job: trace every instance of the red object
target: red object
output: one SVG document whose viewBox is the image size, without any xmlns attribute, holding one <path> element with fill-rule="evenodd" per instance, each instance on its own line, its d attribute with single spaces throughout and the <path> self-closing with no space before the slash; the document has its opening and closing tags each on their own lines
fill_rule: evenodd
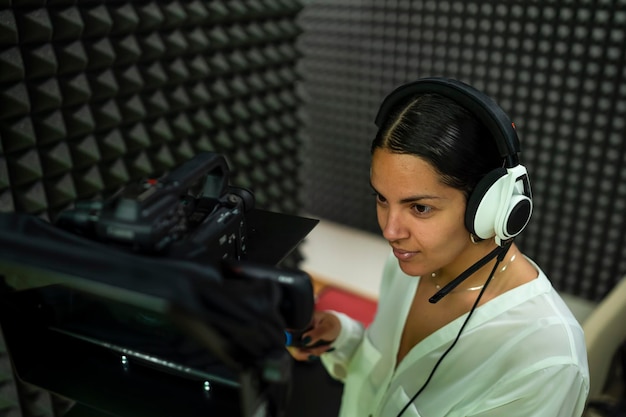
<svg viewBox="0 0 626 417">
<path fill-rule="evenodd" d="M 322 289 L 318 295 L 316 302 L 316 310 L 332 310 L 341 312 L 362 323 L 367 327 L 373 320 L 378 303 L 374 300 L 337 287 L 327 286 Z"/>
</svg>

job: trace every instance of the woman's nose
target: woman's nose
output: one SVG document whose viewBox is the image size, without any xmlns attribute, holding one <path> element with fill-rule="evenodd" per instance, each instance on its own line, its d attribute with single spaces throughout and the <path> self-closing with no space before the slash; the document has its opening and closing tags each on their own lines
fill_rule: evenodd
<svg viewBox="0 0 626 417">
<path fill-rule="evenodd" d="M 387 210 L 383 213 L 379 213 L 379 221 L 383 236 L 386 240 L 390 241 L 395 241 L 403 239 L 407 237 L 408 233 L 407 229 L 403 225 L 402 217 L 397 213 L 391 210 Z"/>
</svg>

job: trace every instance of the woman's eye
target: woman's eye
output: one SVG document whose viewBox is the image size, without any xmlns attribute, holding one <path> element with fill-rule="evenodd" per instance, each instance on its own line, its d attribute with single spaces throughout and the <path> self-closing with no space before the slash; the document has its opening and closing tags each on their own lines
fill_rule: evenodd
<svg viewBox="0 0 626 417">
<path fill-rule="evenodd" d="M 414 206 L 413 204 L 413 210 L 417 213 L 421 215 L 428 214 L 432 211 L 432 208 L 431 207 L 419 204 L 415 204 Z"/>
<path fill-rule="evenodd" d="M 381 203 L 385 203 L 386 201 L 385 197 L 377 193 L 372 194 L 374 195 L 377 202 Z"/>
</svg>

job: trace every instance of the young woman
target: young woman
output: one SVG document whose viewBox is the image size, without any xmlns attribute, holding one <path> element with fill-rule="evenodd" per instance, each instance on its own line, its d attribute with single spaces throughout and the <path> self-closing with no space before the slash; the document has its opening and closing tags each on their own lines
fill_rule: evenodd
<svg viewBox="0 0 626 417">
<path fill-rule="evenodd" d="M 375 194 L 379 226 L 392 251 L 384 269 L 375 321 L 367 328 L 339 312 L 316 312 L 312 329 L 303 335 L 311 348 L 290 349 L 295 359 L 306 360 L 312 355 L 320 356 L 330 375 L 345 382 L 340 417 L 443 417 L 531 417 L 569 417 L 582 415 L 588 391 L 589 381 L 583 331 L 539 267 L 522 254 L 512 239 L 523 230 L 530 216 L 532 201 L 524 167 L 517 163 L 517 137 L 505 114 L 485 95 L 458 81 L 434 78 L 419 80 L 395 90 L 383 103 L 377 119 L 379 130 L 372 144 L 371 185 Z M 314 347 L 321 339 L 332 343 L 326 346 Z"/>
</svg>

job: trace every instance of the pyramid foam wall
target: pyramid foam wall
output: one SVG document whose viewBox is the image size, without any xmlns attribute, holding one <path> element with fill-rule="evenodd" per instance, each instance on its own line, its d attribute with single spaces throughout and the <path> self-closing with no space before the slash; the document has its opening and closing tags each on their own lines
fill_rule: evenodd
<svg viewBox="0 0 626 417">
<path fill-rule="evenodd" d="M 293 19 L 300 9 L 298 2 L 276 1 L 146 1 L 57 1 L 15 1 L 13 7 L 0 7 L 0 211 L 21 211 L 51 217 L 77 200 L 111 194 L 131 180 L 163 173 L 205 149 L 225 154 L 232 170 L 231 184 L 252 188 L 260 208 L 292 213 L 299 209 L 297 168 L 300 137 L 295 64 L 299 57 L 294 41 L 301 31 Z"/>
<path fill-rule="evenodd" d="M 230 184 L 249 188 L 255 195 L 257 208 L 297 215 L 301 208 L 299 174 L 301 142 L 297 63 L 301 55 L 295 44 L 301 30 L 295 20 L 302 7 L 299 1 L 276 0 L 224 1 L 186 0 L 115 0 L 109 1 L 77 0 L 0 0 L 0 211 L 30 213 L 50 221 L 78 200 L 106 198 L 131 181 L 162 175 L 202 150 L 223 153 L 231 167 Z M 0 416 L 60 416 L 68 404 L 14 380 L 7 355 L 0 349 Z M 296 252 L 284 262 L 292 266 L 301 259 Z"/>
<path fill-rule="evenodd" d="M 626 272 L 626 143 L 624 136 L 626 121 L 626 0 L 608 0 L 572 3 L 568 1 L 526 2 L 400 0 L 387 2 L 369 0 L 356 2 L 314 1 L 299 18 L 305 33 L 300 39 L 304 56 L 301 65 L 307 96 L 305 109 L 310 118 L 305 169 L 306 209 L 315 215 L 379 234 L 369 181 L 369 146 L 375 133 L 374 118 L 382 98 L 399 84 L 426 76 L 442 76 L 460 79 L 491 95 L 516 122 L 522 144 L 521 161 L 527 166 L 533 187 L 535 212 L 528 227 L 517 240 L 524 252 L 539 263 L 559 290 L 593 300 L 600 300 Z"/>
</svg>

